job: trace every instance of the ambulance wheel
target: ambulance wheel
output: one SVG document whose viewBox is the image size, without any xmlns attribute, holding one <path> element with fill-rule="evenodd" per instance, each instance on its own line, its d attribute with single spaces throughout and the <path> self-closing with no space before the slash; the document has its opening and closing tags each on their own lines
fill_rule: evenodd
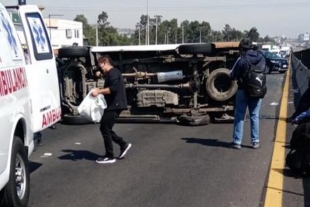
<svg viewBox="0 0 310 207">
<path fill-rule="evenodd" d="M 72 125 L 80 125 L 89 124 L 92 123 L 83 117 L 79 115 L 73 116 L 75 115 L 68 114 L 64 114 L 62 118 L 62 122 L 63 124 Z"/>
<path fill-rule="evenodd" d="M 88 57 L 89 55 L 89 49 L 87 47 L 73 46 L 71 47 L 60 48 L 58 51 L 58 57 L 63 58 L 73 58 L 84 57 Z"/>
<path fill-rule="evenodd" d="M 231 80 L 230 75 L 230 70 L 225 68 L 218 68 L 220 69 L 213 70 L 210 74 L 206 82 L 205 87 L 206 85 L 206 90 L 208 94 L 213 100 L 218 101 L 225 101 L 231 98 L 236 94 L 238 87 L 237 83 L 236 82 Z"/>
<path fill-rule="evenodd" d="M 0 199 L 0 206 L 26 207 L 28 203 L 29 199 L 30 187 L 30 175 L 28 159 L 28 155 L 23 144 L 22 140 L 17 136 L 14 137 L 10 168 L 9 181 L 5 187 L 1 192 Z"/>
</svg>

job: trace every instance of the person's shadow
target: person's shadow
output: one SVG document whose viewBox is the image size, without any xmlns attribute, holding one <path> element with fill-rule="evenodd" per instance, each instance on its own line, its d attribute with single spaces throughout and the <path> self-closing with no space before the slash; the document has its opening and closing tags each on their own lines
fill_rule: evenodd
<svg viewBox="0 0 310 207">
<path fill-rule="evenodd" d="M 200 144 L 206 146 L 215 147 L 232 148 L 232 144 L 231 142 L 227 142 L 221 141 L 218 139 L 214 139 L 200 138 L 196 138 L 190 137 L 192 138 L 180 138 L 185 141 L 187 142 L 185 143 L 194 144 Z M 250 146 L 242 145 L 243 148 L 253 148 Z"/>
<path fill-rule="evenodd" d="M 66 149 L 61 151 L 68 153 L 68 154 L 63 155 L 59 157 L 57 157 L 61 160 L 72 160 L 70 161 L 87 160 L 94 161 L 101 156 L 97 154 L 86 150 L 74 150 Z"/>
<path fill-rule="evenodd" d="M 187 142 L 185 143 L 194 144 L 199 144 L 207 146 L 216 147 L 220 147 L 229 148 L 231 147 L 231 143 L 221 141 L 217 139 L 212 139 L 200 138 L 196 138 L 190 137 L 192 138 L 180 138 L 185 141 Z"/>
</svg>

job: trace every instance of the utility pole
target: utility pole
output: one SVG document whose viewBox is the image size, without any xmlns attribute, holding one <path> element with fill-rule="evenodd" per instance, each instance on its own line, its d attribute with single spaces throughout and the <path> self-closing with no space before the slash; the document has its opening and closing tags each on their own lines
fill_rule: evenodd
<svg viewBox="0 0 310 207">
<path fill-rule="evenodd" d="M 177 30 L 176 28 L 175 35 L 175 44 L 177 44 Z"/>
<path fill-rule="evenodd" d="M 158 38 L 157 40 L 158 36 L 157 38 L 158 32 L 158 16 L 155 16 L 156 20 L 156 37 L 155 42 L 156 46 L 157 44 Z"/>
<path fill-rule="evenodd" d="M 50 14 L 48 15 L 49 19 L 49 32 L 50 40 L 52 43 L 51 39 L 52 41 L 52 31 L 51 28 L 52 30 L 51 21 L 51 17 L 59 17 L 64 15 L 60 14 Z"/>
<path fill-rule="evenodd" d="M 156 19 L 156 36 L 155 43 L 157 46 L 158 40 L 158 18 L 163 17 L 160 15 L 156 15 L 154 16 Z"/>
<path fill-rule="evenodd" d="M 184 43 L 184 24 L 182 22 L 182 43 Z"/>
<path fill-rule="evenodd" d="M 141 45 L 141 24 L 139 23 L 138 22 L 136 26 L 138 29 L 138 35 L 139 41 L 139 45 Z"/>
<path fill-rule="evenodd" d="M 149 45 L 149 34 L 150 36 L 149 31 L 149 20 L 148 7 L 148 0 L 147 1 L 147 31 L 146 29 L 147 37 L 147 45 Z"/>
<path fill-rule="evenodd" d="M 199 42 L 201 43 L 201 27 L 199 28 L 200 30 L 200 38 Z"/>
<path fill-rule="evenodd" d="M 141 25 L 139 23 L 139 45 L 141 45 Z"/>
<path fill-rule="evenodd" d="M 96 29 L 96 45 L 97 47 L 99 42 L 98 37 L 98 30 L 99 24 L 99 20 L 97 20 Z"/>
<path fill-rule="evenodd" d="M 165 32 L 164 44 L 166 44 L 167 40 L 167 34 Z"/>
<path fill-rule="evenodd" d="M 169 29 L 167 32 L 167 44 L 169 44 Z"/>
</svg>

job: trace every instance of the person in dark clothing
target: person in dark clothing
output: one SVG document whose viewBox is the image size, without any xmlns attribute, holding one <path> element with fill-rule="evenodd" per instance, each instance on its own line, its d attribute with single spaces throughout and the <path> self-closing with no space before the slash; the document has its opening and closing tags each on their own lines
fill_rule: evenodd
<svg viewBox="0 0 310 207">
<path fill-rule="evenodd" d="M 97 97 L 100 93 L 104 95 L 107 105 L 100 123 L 100 130 L 103 136 L 106 153 L 105 156 L 98 158 L 95 162 L 102 164 L 109 163 L 113 163 L 117 160 L 114 157 L 112 140 L 120 146 L 120 152 L 119 159 L 123 159 L 127 152 L 131 148 L 132 144 L 125 141 L 120 137 L 113 131 L 113 127 L 117 118 L 121 112 L 123 110 L 127 109 L 127 102 L 126 95 L 123 78 L 121 73 L 118 69 L 113 67 L 113 62 L 109 56 L 103 56 L 98 59 L 99 66 L 102 70 L 105 75 L 105 79 L 104 88 L 102 89 L 97 88 L 92 91 L 92 96 Z"/>
<path fill-rule="evenodd" d="M 243 127 L 246 113 L 246 109 L 249 108 L 251 128 L 251 140 L 253 148 L 256 149 L 260 147 L 259 130 L 259 117 L 261 105 L 262 100 L 258 98 L 254 98 L 248 97 L 244 89 L 245 87 L 243 81 L 251 67 L 251 64 L 260 67 L 264 72 L 266 63 L 265 59 L 262 54 L 258 51 L 253 49 L 252 42 L 248 39 L 242 39 L 239 46 L 240 52 L 240 56 L 233 67 L 231 71 L 231 77 L 233 80 L 237 80 L 238 86 L 238 90 L 236 94 L 235 104 L 234 121 L 234 128 L 233 137 L 232 148 L 237 149 L 241 149 L 241 145 L 243 136 Z"/>
<path fill-rule="evenodd" d="M 308 83 L 308 87 L 306 91 L 304 92 L 300 98 L 300 99 L 296 107 L 295 111 L 291 116 L 286 119 L 287 122 L 290 122 L 294 124 L 295 121 L 294 121 L 300 114 L 309 110 L 310 108 L 310 80 Z M 308 119 L 305 121 L 309 121 Z"/>
</svg>

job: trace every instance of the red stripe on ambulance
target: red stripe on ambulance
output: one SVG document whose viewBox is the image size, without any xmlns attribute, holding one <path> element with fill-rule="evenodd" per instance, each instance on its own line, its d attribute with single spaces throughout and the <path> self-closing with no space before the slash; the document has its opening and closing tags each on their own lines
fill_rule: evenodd
<svg viewBox="0 0 310 207">
<path fill-rule="evenodd" d="M 42 124 L 42 128 L 54 123 L 61 118 L 61 108 L 59 107 L 60 108 L 53 109 L 43 114 Z"/>
<path fill-rule="evenodd" d="M 6 70 L 0 71 L 0 96 L 5 96 L 10 94 L 27 87 L 28 85 L 27 79 L 26 76 L 25 68 L 14 68 L 16 69 Z"/>
</svg>

